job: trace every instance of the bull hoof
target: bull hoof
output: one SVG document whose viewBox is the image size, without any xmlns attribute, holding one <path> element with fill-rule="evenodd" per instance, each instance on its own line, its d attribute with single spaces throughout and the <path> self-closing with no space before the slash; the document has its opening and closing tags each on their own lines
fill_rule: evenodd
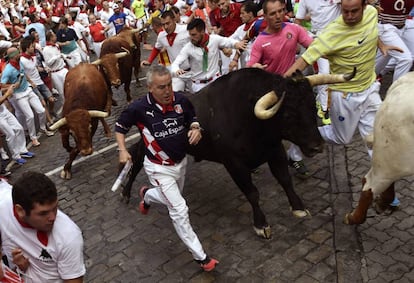
<svg viewBox="0 0 414 283">
<path fill-rule="evenodd" d="M 311 216 L 310 212 L 308 212 L 310 211 L 306 209 L 304 210 L 292 210 L 292 213 L 295 217 L 302 218 L 307 216 Z"/>
<path fill-rule="evenodd" d="M 398 210 L 398 206 L 396 206 L 386 205 L 381 202 L 374 202 L 373 207 L 377 214 L 391 215 L 394 211 Z"/>
<path fill-rule="evenodd" d="M 129 204 L 130 200 L 130 197 L 126 196 L 122 193 L 120 193 L 120 200 L 122 203 Z"/>
<path fill-rule="evenodd" d="M 61 178 L 66 180 L 70 180 L 72 176 L 70 172 L 63 170 L 62 170 L 60 174 L 60 176 Z"/>
<path fill-rule="evenodd" d="M 353 214 L 351 213 L 347 213 L 344 218 L 343 223 L 347 225 L 352 225 L 356 224 L 353 218 Z"/>
<path fill-rule="evenodd" d="M 366 218 L 365 216 L 363 217 L 355 217 L 354 212 L 354 211 L 350 213 L 347 213 L 344 218 L 343 223 L 347 225 L 358 225 L 364 223 Z"/>
<path fill-rule="evenodd" d="M 259 229 L 254 226 L 253 227 L 256 234 L 260 237 L 267 239 L 271 239 L 271 228 L 268 224 L 268 226 L 263 227 Z"/>
</svg>

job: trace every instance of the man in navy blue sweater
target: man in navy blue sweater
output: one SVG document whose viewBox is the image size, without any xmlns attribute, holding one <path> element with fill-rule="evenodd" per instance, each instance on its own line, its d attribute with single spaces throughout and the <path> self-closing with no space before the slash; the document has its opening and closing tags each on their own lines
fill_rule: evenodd
<svg viewBox="0 0 414 283">
<path fill-rule="evenodd" d="M 145 186 L 140 189 L 141 201 L 139 207 L 142 214 L 147 214 L 151 203 L 164 204 L 168 209 L 171 220 L 178 235 L 192 254 L 195 261 L 199 263 L 206 272 L 214 269 L 218 261 L 207 256 L 189 221 L 188 207 L 182 195 L 184 184 L 187 161 L 185 148 L 187 144 L 196 145 L 201 139 L 201 130 L 192 104 L 183 94 L 172 90 L 172 78 L 168 69 L 163 66 L 159 65 L 150 68 L 147 74 L 147 86 L 149 91 L 147 95 L 131 104 L 127 109 L 122 112 L 115 126 L 116 136 L 119 148 L 119 163 L 125 163 L 132 158 L 126 149 L 125 140 L 125 135 L 134 124 L 138 127 L 145 145 L 144 169 L 153 187 L 149 188 Z"/>
</svg>

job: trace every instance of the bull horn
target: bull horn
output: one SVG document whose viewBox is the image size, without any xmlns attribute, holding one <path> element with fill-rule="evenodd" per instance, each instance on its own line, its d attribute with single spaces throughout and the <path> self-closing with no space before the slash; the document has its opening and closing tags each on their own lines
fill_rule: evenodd
<svg viewBox="0 0 414 283">
<path fill-rule="evenodd" d="M 98 59 L 94 61 L 90 64 L 96 65 L 100 65 L 101 63 L 101 59 Z"/>
<path fill-rule="evenodd" d="M 264 120 L 269 119 L 275 115 L 279 109 L 284 99 L 285 93 L 285 91 L 282 95 L 281 99 L 279 101 L 279 99 L 274 91 L 270 91 L 260 98 L 256 103 L 254 108 L 254 112 L 257 118 Z M 268 108 L 272 105 L 273 105 L 269 110 Z"/>
<path fill-rule="evenodd" d="M 89 115 L 94 118 L 104 118 L 108 117 L 108 112 L 101 111 L 95 110 L 88 110 Z"/>
<path fill-rule="evenodd" d="M 345 82 L 350 80 L 355 76 L 356 72 L 356 67 L 354 67 L 353 72 L 349 74 L 336 74 L 338 75 L 330 74 L 322 74 L 306 76 L 311 86 L 315 86 L 319 85 L 328 84 L 340 83 Z"/>
<path fill-rule="evenodd" d="M 67 122 L 66 118 L 62 118 L 60 119 L 48 128 L 52 131 L 53 131 L 67 124 Z"/>
</svg>

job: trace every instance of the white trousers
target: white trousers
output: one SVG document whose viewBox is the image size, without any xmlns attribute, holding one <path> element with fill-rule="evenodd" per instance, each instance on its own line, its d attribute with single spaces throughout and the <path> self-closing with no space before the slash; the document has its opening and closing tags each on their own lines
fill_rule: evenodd
<svg viewBox="0 0 414 283">
<path fill-rule="evenodd" d="M 24 130 L 20 123 L 18 121 L 15 116 L 6 109 L 4 109 L 0 116 L 0 130 L 6 137 L 6 142 L 13 159 L 17 159 L 21 158 L 20 153 L 24 153 L 27 152 L 25 135 Z"/>
<path fill-rule="evenodd" d="M 100 58 L 101 47 L 103 43 L 103 41 L 99 42 L 92 42 L 92 46 L 95 53 L 98 59 L 99 58 Z"/>
<path fill-rule="evenodd" d="M 190 223 L 188 209 L 185 199 L 182 197 L 182 193 L 184 185 L 187 161 L 186 157 L 178 164 L 171 166 L 164 166 L 152 162 L 145 156 L 144 163 L 144 168 L 150 182 L 154 187 L 146 191 L 144 198 L 145 203 L 150 205 L 154 203 L 162 204 L 166 206 L 169 212 L 170 217 L 177 234 L 187 247 L 192 254 L 195 260 L 204 260 L 206 256 L 201 244 Z"/>
<path fill-rule="evenodd" d="M 337 91 L 331 91 L 331 109 L 330 113 L 331 121 L 330 125 L 318 127 L 322 137 L 326 142 L 336 144 L 348 144 L 350 143 L 356 129 L 358 129 L 362 138 L 364 138 L 373 132 L 373 127 L 376 113 L 381 105 L 382 101 L 379 94 L 380 83 L 376 81 L 367 89 L 358 93 L 349 93 L 345 95 L 344 93 Z M 372 153 L 371 150 L 367 150 L 371 157 Z"/>
<path fill-rule="evenodd" d="M 67 54 L 64 54 L 68 57 L 66 57 L 66 61 L 70 69 L 81 63 L 82 61 L 81 53 L 79 52 L 82 52 L 79 47 L 77 48 L 71 52 Z"/>
<path fill-rule="evenodd" d="M 64 85 L 66 74 L 68 73 L 68 69 L 64 68 L 61 70 L 56 72 L 52 72 L 51 75 L 52 83 L 54 88 L 58 91 L 61 96 L 63 102 L 62 103 L 64 102 Z"/>
<path fill-rule="evenodd" d="M 394 68 L 393 82 L 409 71 L 413 63 L 414 56 L 410 50 L 414 51 L 414 46 L 409 46 L 414 43 L 414 23 L 407 21 L 407 25 L 403 28 L 399 29 L 391 24 L 378 24 L 379 38 L 384 44 L 389 45 L 396 46 L 405 51 L 402 53 L 393 50 L 389 51 L 389 56 L 384 57 L 380 51 L 377 52 L 375 70 L 377 74 L 383 73 L 390 69 Z M 386 66 L 389 64 L 390 62 L 390 66 Z"/>
<path fill-rule="evenodd" d="M 35 124 L 33 109 L 38 116 L 40 129 L 44 130 L 46 129 L 45 125 L 46 121 L 45 110 L 41 103 L 39 98 L 33 91 L 31 87 L 28 87 L 23 93 L 18 95 L 19 98 L 14 98 L 13 95 L 11 100 L 10 100 L 15 108 L 16 112 L 21 112 L 16 114 L 16 116 L 21 116 L 23 117 L 31 139 L 37 139 Z"/>
</svg>

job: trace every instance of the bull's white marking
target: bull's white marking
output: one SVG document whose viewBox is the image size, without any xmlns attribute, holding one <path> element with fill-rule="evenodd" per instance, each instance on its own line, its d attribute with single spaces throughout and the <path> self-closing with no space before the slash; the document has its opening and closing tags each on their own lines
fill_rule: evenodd
<svg viewBox="0 0 414 283">
<path fill-rule="evenodd" d="M 73 165 L 75 165 L 85 161 L 97 155 L 105 153 L 107 151 L 111 150 L 116 147 L 117 147 L 117 143 L 114 143 L 110 145 L 99 150 L 93 152 L 91 155 L 87 156 L 81 157 L 73 162 Z M 58 167 L 44 174 L 47 176 L 50 176 L 60 172 L 62 169 L 63 171 L 63 166 Z M 137 133 L 126 138 L 126 142 L 128 142 L 139 137 L 141 136 L 139 135 L 141 134 Z"/>
</svg>

